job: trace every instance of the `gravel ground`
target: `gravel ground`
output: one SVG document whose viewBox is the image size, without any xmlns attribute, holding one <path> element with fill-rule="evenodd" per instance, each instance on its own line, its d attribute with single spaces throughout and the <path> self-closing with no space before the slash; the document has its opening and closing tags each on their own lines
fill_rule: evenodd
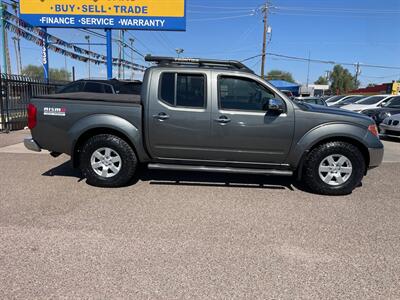
<svg viewBox="0 0 400 300">
<path fill-rule="evenodd" d="M 65 155 L 53 160 L 49 155 L 12 153 L 0 153 L 0 241 L 0 299 L 28 298 L 33 299 L 58 298 L 205 299 L 221 298 L 252 299 L 322 299 L 400 299 L 400 210 L 399 191 L 400 164 L 391 162 L 371 171 L 361 186 L 351 195 L 344 197 L 324 197 L 303 192 L 294 186 L 294 182 L 286 178 L 170 172 L 143 172 L 136 184 L 129 187 L 117 189 L 105 189 L 90 187 L 71 167 Z M 390 144 L 390 151 L 396 151 L 398 144 Z M 388 153 L 398 160 L 394 152 Z"/>
</svg>

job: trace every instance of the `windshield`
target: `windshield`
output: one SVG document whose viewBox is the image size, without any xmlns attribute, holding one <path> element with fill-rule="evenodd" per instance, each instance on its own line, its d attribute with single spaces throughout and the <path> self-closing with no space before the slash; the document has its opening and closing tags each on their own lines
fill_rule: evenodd
<svg viewBox="0 0 400 300">
<path fill-rule="evenodd" d="M 331 98 L 326 101 L 326 102 L 330 103 L 335 102 L 345 97 L 346 96 L 335 96 Z"/>
<path fill-rule="evenodd" d="M 370 97 L 357 101 L 356 104 L 369 105 L 377 104 L 377 103 L 385 98 L 385 96 L 373 96 L 371 97 Z"/>
<path fill-rule="evenodd" d="M 340 102 L 340 104 L 351 104 L 356 102 L 366 97 L 364 96 L 355 96 L 347 98 L 346 99 Z"/>
<path fill-rule="evenodd" d="M 400 95 L 399 97 L 395 97 L 393 98 L 389 101 L 383 105 L 383 107 L 398 108 L 400 108 Z"/>
</svg>

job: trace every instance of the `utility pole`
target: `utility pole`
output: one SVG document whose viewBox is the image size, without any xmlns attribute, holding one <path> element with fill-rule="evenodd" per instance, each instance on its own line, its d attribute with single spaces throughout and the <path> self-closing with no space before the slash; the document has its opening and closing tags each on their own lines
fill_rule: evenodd
<svg viewBox="0 0 400 300">
<path fill-rule="evenodd" d="M 122 61 L 125 61 L 125 46 L 126 48 L 125 39 L 125 30 L 121 30 L 122 46 Z M 122 77 L 125 81 L 125 64 L 122 64 Z"/>
<path fill-rule="evenodd" d="M 122 30 L 119 30 L 119 39 L 118 37 L 119 43 L 118 42 L 119 46 L 118 65 L 118 79 L 121 79 L 122 68 L 120 67 L 122 67 L 121 63 L 122 59 Z"/>
<path fill-rule="evenodd" d="M 330 72 L 328 69 L 326 72 L 325 70 L 326 76 L 326 80 L 329 81 L 330 73 Z"/>
<path fill-rule="evenodd" d="M 361 73 L 360 63 L 358 62 L 357 61 L 356 68 L 355 81 L 354 83 L 357 88 L 358 78 Z"/>
<path fill-rule="evenodd" d="M 133 45 L 135 40 L 133 39 L 135 38 L 130 38 L 129 41 L 130 41 L 131 49 L 131 61 L 132 65 L 131 80 L 134 80 L 134 65 L 133 67 L 134 59 L 134 50 Z"/>
<path fill-rule="evenodd" d="M 15 55 L 16 55 L 17 65 L 17 73 L 18 75 L 22 75 L 22 69 L 20 57 L 21 53 L 18 51 L 20 51 L 20 47 L 18 47 L 18 44 L 20 40 L 20 38 L 14 36 L 12 39 L 14 43 Z"/>
<path fill-rule="evenodd" d="M 90 57 L 91 57 L 89 53 L 88 66 L 88 74 L 90 80 L 91 78 L 91 68 Z M 88 35 L 86 35 L 85 38 L 87 40 L 88 44 L 88 49 L 90 53 L 91 49 L 90 36 Z"/>
<path fill-rule="evenodd" d="M 0 13 L 1 37 L 1 41 L 3 45 L 2 50 L 3 48 L 2 54 L 3 62 L 3 69 L 6 74 L 8 69 L 7 63 L 6 52 L 6 45 L 7 47 L 6 38 L 5 27 L 4 12 L 3 14 L 4 9 L 5 9 L 3 5 L 2 0 L 0 0 Z"/>
<path fill-rule="evenodd" d="M 20 67 L 19 74 L 22 75 L 22 68 L 23 70 L 22 62 L 21 43 L 21 37 L 19 31 L 17 33 L 17 41 L 16 39 L 17 44 L 18 52 L 18 57 L 17 55 L 18 62 Z M 19 18 L 20 16 L 19 11 L 19 7 L 18 3 L 14 2 L 12 2 L 12 8 L 14 11 L 15 15 Z M 18 20 L 18 25 L 21 25 L 19 24 L 20 20 Z"/>
<path fill-rule="evenodd" d="M 266 51 L 267 42 L 268 26 L 268 18 L 269 8 L 268 3 L 264 3 L 266 4 L 262 7 L 263 19 L 264 28 L 263 35 L 263 40 L 262 57 L 261 74 L 261 78 L 264 78 L 265 72 Z"/>
<path fill-rule="evenodd" d="M 310 69 L 311 55 L 311 51 L 309 51 L 308 61 L 308 65 L 307 78 L 307 87 L 308 89 L 309 85 Z"/>
</svg>

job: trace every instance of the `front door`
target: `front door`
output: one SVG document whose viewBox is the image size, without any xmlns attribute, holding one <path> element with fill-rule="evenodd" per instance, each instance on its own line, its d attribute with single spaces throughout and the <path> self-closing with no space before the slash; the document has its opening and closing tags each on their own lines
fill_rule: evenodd
<svg viewBox="0 0 400 300">
<path fill-rule="evenodd" d="M 270 99 L 281 98 L 277 93 L 264 82 L 251 77 L 219 74 L 214 80 L 215 84 L 214 89 L 218 91 L 214 96 L 212 115 L 212 133 L 215 144 L 214 154 L 218 154 L 217 160 L 269 164 L 283 164 L 289 153 L 294 133 L 294 113 L 292 103 L 285 99 L 286 107 L 284 113 L 274 113 L 268 112 L 268 104 Z"/>
<path fill-rule="evenodd" d="M 203 160 L 209 150 L 209 143 L 211 131 L 210 124 L 211 108 L 208 100 L 210 95 L 208 87 L 208 72 L 197 72 L 193 71 L 184 73 L 164 71 L 154 75 L 152 82 L 154 86 L 159 86 L 158 90 L 154 89 L 151 93 L 151 98 L 148 103 L 149 107 L 147 119 L 148 125 L 147 135 L 149 150 L 153 158 L 175 160 Z"/>
</svg>

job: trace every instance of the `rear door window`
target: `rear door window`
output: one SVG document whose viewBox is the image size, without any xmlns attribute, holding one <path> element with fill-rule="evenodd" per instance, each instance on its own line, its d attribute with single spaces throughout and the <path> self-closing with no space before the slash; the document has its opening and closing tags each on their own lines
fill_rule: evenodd
<svg viewBox="0 0 400 300">
<path fill-rule="evenodd" d="M 201 74 L 166 73 L 163 73 L 161 77 L 160 88 L 160 99 L 172 106 L 188 108 L 205 108 L 206 104 L 206 79 L 205 75 Z"/>
</svg>

